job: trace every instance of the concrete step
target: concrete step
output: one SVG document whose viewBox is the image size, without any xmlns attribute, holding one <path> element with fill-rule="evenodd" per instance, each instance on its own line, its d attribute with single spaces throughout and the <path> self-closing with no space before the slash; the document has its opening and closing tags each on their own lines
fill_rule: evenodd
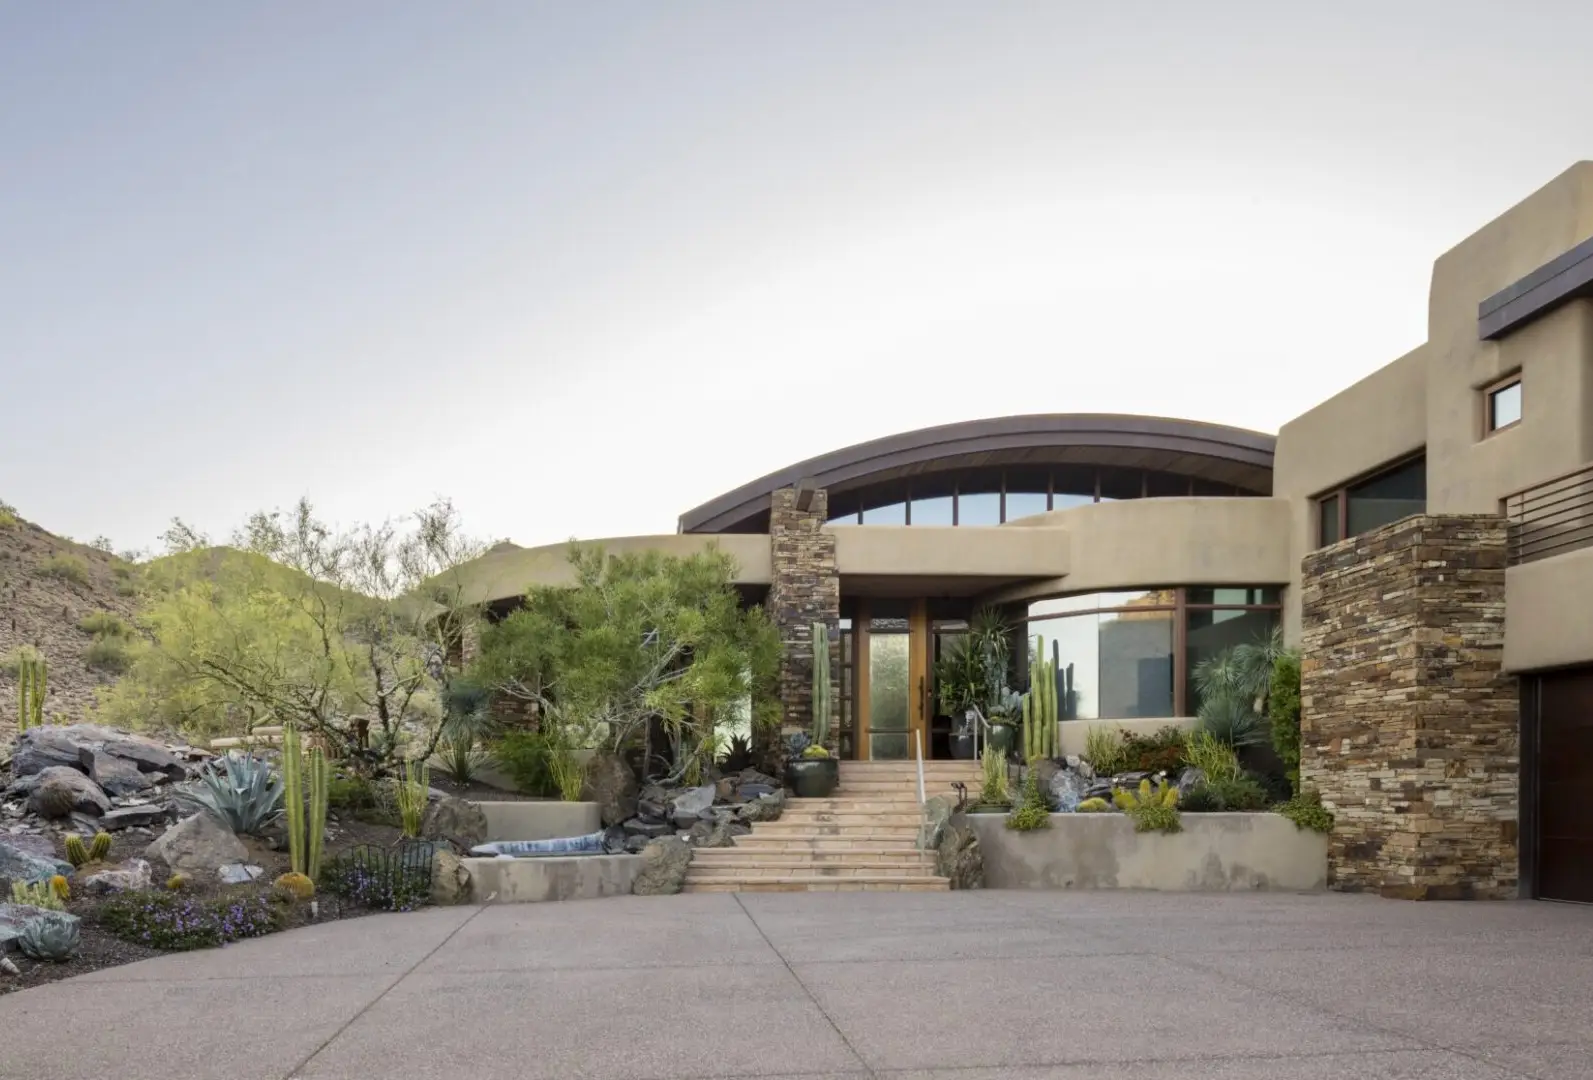
<svg viewBox="0 0 1593 1080">
<path fill-rule="evenodd" d="M 867 851 L 918 852 L 916 835 L 897 838 L 861 837 L 824 837 L 774 836 L 753 834 L 735 837 L 734 848 L 756 851 L 789 852 L 811 851 L 828 852 Z"/>
<path fill-rule="evenodd" d="M 759 837 L 838 838 L 860 840 L 877 838 L 884 840 L 917 837 L 920 827 L 917 822 L 893 823 L 878 823 L 865 821 L 854 824 L 817 824 L 797 822 L 786 822 L 783 818 L 776 822 L 755 824 L 751 836 Z"/>
<path fill-rule="evenodd" d="M 911 795 L 899 798 L 849 797 L 835 797 L 823 799 L 789 799 L 781 818 L 802 813 L 903 813 L 920 814 L 921 810 L 915 792 Z"/>
<path fill-rule="evenodd" d="M 949 879 L 934 877 L 875 877 L 837 878 L 806 876 L 716 880 L 703 882 L 686 882 L 682 892 L 803 892 L 878 891 L 949 891 Z"/>
<path fill-rule="evenodd" d="M 735 846 L 723 848 L 698 848 L 694 853 L 691 866 L 728 864 L 745 865 L 782 864 L 797 860 L 816 866 L 874 864 L 898 866 L 912 866 L 931 861 L 932 853 L 917 850 L 881 849 L 874 848 L 831 850 L 817 849 L 810 846 L 788 851 L 759 847 Z"/>
<path fill-rule="evenodd" d="M 781 863 L 753 863 L 749 865 L 698 865 L 694 860 L 686 878 L 686 882 L 745 878 L 804 876 L 829 877 L 916 877 L 933 876 L 934 866 L 927 863 L 919 865 L 874 861 L 851 864 L 818 864 L 789 859 Z"/>
</svg>

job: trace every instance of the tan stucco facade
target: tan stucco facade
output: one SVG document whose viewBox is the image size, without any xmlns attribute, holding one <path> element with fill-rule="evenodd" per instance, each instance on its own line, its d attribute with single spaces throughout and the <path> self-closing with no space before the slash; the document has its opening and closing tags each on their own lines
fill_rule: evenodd
<svg viewBox="0 0 1593 1080">
<path fill-rule="evenodd" d="M 1507 496 L 1593 461 L 1593 302 L 1576 299 L 1492 341 L 1479 334 L 1479 304 L 1593 236 L 1593 163 L 1582 161 L 1435 260 L 1429 299 L 1429 341 L 1281 428 L 1274 463 L 1274 495 L 1289 502 L 1291 587 L 1286 594 L 1285 629 L 1291 640 L 1299 639 L 1299 562 L 1317 543 L 1315 496 L 1414 453 L 1426 452 L 1427 512 L 1437 514 L 1500 514 Z M 1509 571 L 1514 584 L 1507 638 L 1507 667 L 1517 671 L 1593 660 L 1593 632 L 1579 631 L 1577 619 L 1546 614 L 1537 604 L 1553 595 L 1543 583 L 1557 581 L 1559 602 L 1588 590 L 1589 579 L 1576 563 L 1554 566 L 1562 557 Z M 1522 382 L 1522 417 L 1519 423 L 1491 434 L 1485 430 L 1486 389 L 1518 373 Z"/>
</svg>

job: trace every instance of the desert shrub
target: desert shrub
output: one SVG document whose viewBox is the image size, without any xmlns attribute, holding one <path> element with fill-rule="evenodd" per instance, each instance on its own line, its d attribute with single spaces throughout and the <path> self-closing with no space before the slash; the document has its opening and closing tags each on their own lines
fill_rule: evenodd
<svg viewBox="0 0 1593 1080">
<path fill-rule="evenodd" d="M 14 528 L 18 523 L 18 518 L 14 510 L 4 503 L 0 503 L 0 529 L 7 529 Z"/>
<path fill-rule="evenodd" d="M 40 574 L 79 585 L 87 585 L 89 578 L 87 566 L 81 558 L 67 554 L 55 554 L 40 562 Z"/>
<path fill-rule="evenodd" d="M 1113 793 L 1113 803 L 1133 820 L 1137 832 L 1159 831 L 1169 833 L 1181 832 L 1181 824 L 1178 808 L 1179 796 L 1176 788 L 1161 781 L 1154 785 L 1147 779 L 1141 781 L 1137 791 L 1132 792 L 1118 787 Z"/>
<path fill-rule="evenodd" d="M 1205 808 L 1206 812 L 1251 812 L 1264 809 L 1270 801 L 1267 791 L 1253 776 L 1241 775 L 1235 777 L 1208 779 L 1183 797 L 1180 801 L 1181 808 L 1194 812 L 1194 808 L 1190 803 L 1190 798 L 1197 792 L 1201 793 L 1198 801 L 1211 803 Z"/>
<path fill-rule="evenodd" d="M 1124 762 L 1126 757 L 1122 734 L 1119 730 L 1105 727 L 1092 726 L 1086 732 L 1086 744 L 1084 756 L 1098 776 L 1112 776 L 1125 770 Z"/>
<path fill-rule="evenodd" d="M 333 809 L 348 810 L 362 810 L 372 808 L 377 804 L 371 781 L 361 776 L 332 776 L 328 782 L 328 806 Z"/>
<path fill-rule="evenodd" d="M 375 910 L 410 911 L 426 904 L 430 897 L 434 848 L 430 842 L 402 842 L 395 850 L 368 846 L 358 848 L 335 859 L 324 868 L 319 885 L 321 891 L 341 898 L 351 904 Z"/>
<path fill-rule="evenodd" d="M 125 641 L 117 637 L 99 637 L 92 642 L 84 653 L 85 666 L 92 670 L 113 674 L 121 674 L 127 671 L 132 662 L 132 655 Z"/>
<path fill-rule="evenodd" d="M 118 894 L 107 900 L 99 909 L 99 920 L 106 930 L 123 941 L 166 950 L 186 950 L 215 947 L 246 938 L 259 937 L 284 929 L 285 914 L 260 894 L 204 900 L 169 891 L 138 891 Z"/>
<path fill-rule="evenodd" d="M 552 740 L 542 732 L 510 731 L 501 738 L 494 749 L 494 758 L 522 794 L 547 797 L 559 795 L 550 765 L 550 756 L 553 749 Z"/>
<path fill-rule="evenodd" d="M 84 616 L 77 622 L 77 629 L 83 633 L 98 637 L 129 637 L 133 632 L 132 626 L 115 613 L 107 611 L 95 611 Z"/>
<path fill-rule="evenodd" d="M 1184 792 L 1179 798 L 1179 807 L 1182 812 L 1201 813 L 1220 812 L 1221 808 L 1216 797 L 1205 784 L 1199 784 Z"/>
<path fill-rule="evenodd" d="M 1116 771 L 1154 772 L 1177 770 L 1183 761 L 1185 746 L 1185 733 L 1177 727 L 1168 725 L 1147 736 L 1126 732 L 1122 735 L 1123 767 Z"/>
<path fill-rule="evenodd" d="M 1276 808 L 1278 812 L 1293 822 L 1298 828 L 1327 834 L 1332 831 L 1335 819 L 1333 814 L 1322 806 L 1319 795 L 1313 791 L 1299 795 Z"/>
<path fill-rule="evenodd" d="M 0 672 L 11 678 L 17 678 L 25 661 L 42 659 L 42 653 L 32 645 L 20 645 L 6 653 L 0 660 Z"/>
<path fill-rule="evenodd" d="M 1032 831 L 1050 827 L 1049 815 L 1050 809 L 1045 795 L 1040 789 L 1037 770 L 1030 766 L 1024 781 L 1022 804 L 1009 814 L 1005 823 L 1006 828 L 1016 831 Z"/>
</svg>

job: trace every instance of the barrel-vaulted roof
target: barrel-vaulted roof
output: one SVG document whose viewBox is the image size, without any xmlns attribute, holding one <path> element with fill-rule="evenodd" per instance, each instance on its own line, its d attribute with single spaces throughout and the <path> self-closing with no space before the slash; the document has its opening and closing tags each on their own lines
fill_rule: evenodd
<svg viewBox="0 0 1593 1080">
<path fill-rule="evenodd" d="M 1136 469 L 1232 487 L 1236 493 L 1270 495 L 1275 436 L 1264 433 L 1208 423 L 1159 417 L 1109 414 L 1033 414 L 977 420 L 926 428 L 872 440 L 796 463 L 737 488 L 682 514 L 679 523 L 680 532 L 741 532 L 768 513 L 771 492 L 808 480 L 834 494 L 940 473 L 994 466 L 1073 466 Z"/>
</svg>

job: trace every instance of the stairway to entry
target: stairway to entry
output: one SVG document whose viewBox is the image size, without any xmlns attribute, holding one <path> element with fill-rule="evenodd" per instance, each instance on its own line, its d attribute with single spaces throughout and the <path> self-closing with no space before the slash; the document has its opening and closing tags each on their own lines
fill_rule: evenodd
<svg viewBox="0 0 1593 1080">
<path fill-rule="evenodd" d="M 829 799 L 790 799 L 780 820 L 754 823 L 752 834 L 736 837 L 734 847 L 696 849 L 683 887 L 686 892 L 824 891 L 937 891 L 949 888 L 947 880 L 934 874 L 934 855 L 917 849 L 921 819 L 916 761 L 846 762 L 839 763 L 839 785 Z M 982 776 L 978 761 L 924 762 L 925 796 L 957 796 L 953 785 L 960 781 L 976 792 Z"/>
</svg>

